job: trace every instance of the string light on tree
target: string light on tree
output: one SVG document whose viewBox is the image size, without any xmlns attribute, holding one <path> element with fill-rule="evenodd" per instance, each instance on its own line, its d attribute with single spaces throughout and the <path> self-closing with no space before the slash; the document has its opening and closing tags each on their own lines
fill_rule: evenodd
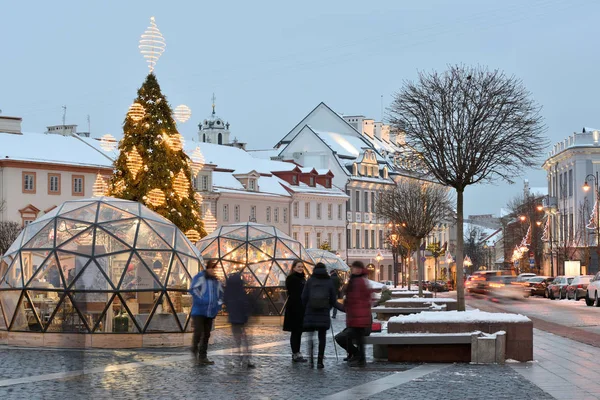
<svg viewBox="0 0 600 400">
<path fill-rule="evenodd" d="M 106 134 L 101 137 L 100 141 L 100 145 L 103 150 L 108 151 L 112 151 L 116 149 L 117 145 L 117 141 L 115 137 L 110 134 Z"/>
<path fill-rule="evenodd" d="M 155 17 L 150 17 L 150 25 L 142 35 L 138 45 L 141 53 L 147 62 L 149 67 L 150 72 L 153 72 L 155 66 L 158 60 L 166 48 L 166 43 L 162 35 L 155 22 Z"/>
<path fill-rule="evenodd" d="M 107 184 L 104 178 L 101 174 L 98 173 L 96 177 L 95 181 L 93 185 L 93 197 L 101 197 L 106 195 L 107 189 Z"/>
<path fill-rule="evenodd" d="M 135 178 L 142 167 L 143 162 L 141 157 L 135 146 L 128 154 L 127 152 L 127 161 L 126 163 L 128 168 L 131 172 L 134 178 Z"/>
<path fill-rule="evenodd" d="M 135 122 L 137 122 L 141 120 L 145 115 L 145 110 L 143 106 L 141 104 L 137 103 L 133 103 L 129 108 L 128 113 L 128 117 L 134 121 Z"/>
<path fill-rule="evenodd" d="M 173 113 L 174 117 L 178 122 L 183 123 L 187 122 L 190 119 L 191 115 L 191 109 L 186 105 L 181 104 L 183 105 L 180 105 L 175 108 Z"/>
</svg>

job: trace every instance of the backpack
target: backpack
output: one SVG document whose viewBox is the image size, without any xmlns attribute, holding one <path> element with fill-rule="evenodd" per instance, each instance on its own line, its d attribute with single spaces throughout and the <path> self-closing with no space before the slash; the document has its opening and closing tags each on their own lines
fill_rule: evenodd
<svg viewBox="0 0 600 400">
<path fill-rule="evenodd" d="M 330 306 L 330 295 L 329 286 L 327 281 L 323 282 L 316 282 L 310 289 L 310 295 L 308 303 L 308 306 L 313 309 L 328 309 Z"/>
</svg>

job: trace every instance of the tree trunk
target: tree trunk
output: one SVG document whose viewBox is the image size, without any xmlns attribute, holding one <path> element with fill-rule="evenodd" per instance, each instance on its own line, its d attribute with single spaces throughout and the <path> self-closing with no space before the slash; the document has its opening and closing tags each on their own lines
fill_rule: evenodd
<svg viewBox="0 0 600 400">
<path fill-rule="evenodd" d="M 458 311 L 465 311 L 464 282 L 463 274 L 464 248 L 464 231 L 463 223 L 464 217 L 463 212 L 463 201 L 464 189 L 457 189 L 457 223 L 456 232 L 457 238 L 456 245 L 456 279 L 457 303 Z"/>
<path fill-rule="evenodd" d="M 424 272 L 424 268 L 420 247 L 421 249 L 421 243 L 422 239 L 417 239 L 417 249 L 420 249 L 417 251 L 418 255 L 417 262 L 419 279 L 418 284 L 418 295 L 419 297 L 423 297 L 423 288 Z"/>
<path fill-rule="evenodd" d="M 412 255 L 411 249 L 409 249 L 408 254 L 407 261 L 408 259 L 407 266 L 407 286 L 409 291 L 411 290 L 411 286 L 412 270 L 412 266 L 410 260 L 410 259 Z"/>
</svg>

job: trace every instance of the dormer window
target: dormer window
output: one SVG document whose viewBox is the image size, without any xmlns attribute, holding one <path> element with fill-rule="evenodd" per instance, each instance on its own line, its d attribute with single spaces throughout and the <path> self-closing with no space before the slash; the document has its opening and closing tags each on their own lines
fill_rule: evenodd
<svg viewBox="0 0 600 400">
<path fill-rule="evenodd" d="M 315 180 L 314 176 L 311 176 L 309 182 L 310 182 L 310 186 L 313 187 L 315 186 Z"/>
<path fill-rule="evenodd" d="M 388 178 L 388 172 L 387 167 L 384 167 L 383 170 L 383 178 L 386 179 Z"/>
<path fill-rule="evenodd" d="M 294 185 L 298 185 L 298 177 L 297 175 L 293 175 L 292 178 L 292 184 Z"/>
<path fill-rule="evenodd" d="M 249 179 L 248 182 L 248 190 L 253 191 L 257 190 L 256 189 L 256 180 L 254 179 Z"/>
<path fill-rule="evenodd" d="M 326 178 L 325 183 L 325 187 L 327 188 L 331 188 L 331 180 L 328 178 Z"/>
<path fill-rule="evenodd" d="M 355 163 L 353 164 L 352 175 L 356 176 L 357 174 L 358 176 L 358 167 L 357 163 Z"/>
</svg>

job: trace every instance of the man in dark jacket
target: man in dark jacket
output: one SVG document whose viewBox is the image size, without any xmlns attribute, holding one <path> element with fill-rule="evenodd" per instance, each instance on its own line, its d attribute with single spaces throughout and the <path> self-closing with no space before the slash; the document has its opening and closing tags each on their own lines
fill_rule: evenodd
<svg viewBox="0 0 600 400">
<path fill-rule="evenodd" d="M 351 344 L 348 349 L 351 354 L 349 361 L 350 367 L 364 367 L 366 364 L 366 360 L 364 348 L 364 337 L 372 322 L 371 303 L 372 291 L 369 286 L 366 277 L 367 272 L 363 263 L 359 261 L 352 262 L 351 270 L 352 274 L 346 292 L 346 297 L 344 303 L 344 307 L 347 315 L 346 322 L 348 328 L 350 328 L 348 337 L 350 341 L 356 342 L 357 346 L 355 349 Z"/>
<path fill-rule="evenodd" d="M 232 332 L 239 356 L 239 363 L 242 367 L 251 368 L 255 368 L 254 364 L 251 363 L 249 358 L 250 352 L 248 335 L 246 330 L 246 326 L 250 313 L 250 305 L 248 297 L 244 287 L 244 282 L 239 272 L 230 274 L 226 281 L 224 293 L 224 304 L 228 313 L 228 318 L 231 325 Z"/>
<path fill-rule="evenodd" d="M 318 340 L 319 344 L 318 353 L 317 368 L 324 368 L 323 360 L 326 342 L 326 332 L 331 327 L 330 310 L 335 304 L 337 300 L 335 291 L 330 277 L 324 264 L 318 263 L 314 268 L 312 275 L 306 283 L 302 296 L 302 301 L 305 307 L 303 326 L 305 331 L 310 332 L 309 349 L 309 353 L 311 368 L 314 364 L 313 354 L 314 342 L 314 331 L 318 331 Z"/>
<path fill-rule="evenodd" d="M 333 270 L 331 273 L 331 277 L 332 281 L 336 294 L 336 299 L 340 299 L 341 297 L 342 280 L 341 280 L 337 271 L 338 270 Z M 338 309 L 334 306 L 332 313 L 332 318 L 335 319 L 337 314 Z"/>
<path fill-rule="evenodd" d="M 304 307 L 302 303 L 301 296 L 306 282 L 304 272 L 304 263 L 298 259 L 293 261 L 291 273 L 287 277 L 285 283 L 288 297 L 285 310 L 283 330 L 291 332 L 290 341 L 293 362 L 307 362 L 300 352 L 301 344 L 301 338 L 303 331 Z"/>
</svg>

